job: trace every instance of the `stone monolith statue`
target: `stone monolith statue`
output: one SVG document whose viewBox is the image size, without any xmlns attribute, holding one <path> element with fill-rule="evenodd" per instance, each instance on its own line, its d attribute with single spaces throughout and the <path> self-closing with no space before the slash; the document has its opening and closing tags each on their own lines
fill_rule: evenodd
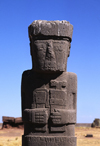
<svg viewBox="0 0 100 146">
<path fill-rule="evenodd" d="M 22 117 L 24 124 L 24 134 L 22 137 L 22 146 L 76 146 L 76 139 L 74 129 L 76 121 L 76 110 L 77 88 L 77 77 L 75 73 L 67 72 L 66 69 L 67 63 L 67 59 L 70 53 L 70 45 L 72 38 L 73 26 L 69 22 L 65 21 L 50 21 L 36 20 L 29 26 L 30 50 L 32 58 L 32 69 L 23 72 L 22 79 L 21 95 L 22 97 Z"/>
</svg>

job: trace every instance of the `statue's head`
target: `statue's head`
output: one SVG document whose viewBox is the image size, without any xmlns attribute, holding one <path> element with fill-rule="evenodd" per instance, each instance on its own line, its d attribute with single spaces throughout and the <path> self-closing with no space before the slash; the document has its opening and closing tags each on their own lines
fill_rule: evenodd
<svg viewBox="0 0 100 146">
<path fill-rule="evenodd" d="M 37 20 L 39 21 L 34 21 L 29 27 L 29 32 L 30 44 L 32 60 L 33 68 L 34 71 L 43 72 L 59 72 L 66 71 L 67 59 L 69 55 L 70 51 L 70 43 L 71 43 L 73 27 L 69 22 L 65 21 L 45 21 Z"/>
</svg>

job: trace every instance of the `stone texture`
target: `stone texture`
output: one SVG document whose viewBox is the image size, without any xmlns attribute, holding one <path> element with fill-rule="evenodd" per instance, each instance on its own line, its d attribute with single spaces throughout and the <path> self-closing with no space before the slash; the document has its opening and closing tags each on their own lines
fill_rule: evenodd
<svg viewBox="0 0 100 146">
<path fill-rule="evenodd" d="M 3 116 L 2 119 L 3 123 L 2 128 L 13 128 L 11 127 L 15 128 L 13 127 L 19 128 L 23 128 L 23 122 L 21 117 L 16 118 L 12 117 Z"/>
<path fill-rule="evenodd" d="M 76 144 L 76 137 L 71 137 L 61 136 L 63 137 L 57 136 L 34 136 L 34 138 L 31 134 L 30 136 L 23 136 L 22 139 L 24 142 L 22 146 L 28 146 L 26 145 L 30 146 L 34 146 L 32 145 L 37 146 L 41 146 L 39 145 L 46 146 L 52 146 L 50 145 L 55 146 L 62 146 L 60 145 L 65 146 L 75 146 Z"/>
<path fill-rule="evenodd" d="M 93 127 L 97 127 L 100 128 L 100 119 L 96 119 L 98 118 L 94 119 L 94 120 L 91 126 Z"/>
<path fill-rule="evenodd" d="M 74 133 L 75 133 L 74 129 L 76 121 L 76 113 L 77 91 L 77 77 L 75 73 L 67 72 L 66 73 L 67 59 L 70 53 L 70 42 L 71 44 L 73 26 L 69 22 L 65 21 L 43 21 L 37 20 L 32 23 L 29 27 L 30 49 L 31 54 L 32 58 L 32 69 L 23 72 L 22 77 L 21 91 L 22 103 L 22 117 L 24 124 L 24 134 L 22 140 L 22 145 L 25 146 L 41 146 L 39 145 L 47 146 L 51 145 L 56 146 L 76 146 L 76 139 Z"/>
<path fill-rule="evenodd" d="M 3 122 L 7 122 L 12 123 L 14 122 L 14 117 L 11 117 L 3 116 L 2 119 Z"/>
<path fill-rule="evenodd" d="M 56 36 L 60 36 L 67 37 L 71 39 L 72 39 L 73 27 L 69 22 L 65 20 L 61 21 L 53 21 L 39 20 L 35 20 L 37 21 L 33 21 L 33 23 L 29 26 L 28 30 L 29 28 L 29 37 L 40 35 L 49 36 L 54 36 L 52 37 Z"/>
<path fill-rule="evenodd" d="M 31 49 L 32 61 L 34 65 L 34 70 L 40 72 L 38 71 L 43 72 L 57 72 L 66 71 L 66 65 L 67 59 L 69 55 L 70 46 L 70 42 L 63 40 L 35 40 L 35 41 L 33 40 L 31 44 Z"/>
</svg>

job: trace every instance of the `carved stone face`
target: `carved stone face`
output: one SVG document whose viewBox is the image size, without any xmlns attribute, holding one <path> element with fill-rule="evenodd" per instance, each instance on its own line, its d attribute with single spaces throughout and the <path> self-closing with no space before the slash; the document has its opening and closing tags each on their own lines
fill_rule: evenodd
<svg viewBox="0 0 100 146">
<path fill-rule="evenodd" d="M 70 42 L 62 40 L 36 40 L 31 42 L 31 52 L 32 58 L 33 68 L 35 71 L 52 72 L 54 71 L 59 72 L 66 71 L 67 59 L 69 55 L 70 47 Z"/>
</svg>

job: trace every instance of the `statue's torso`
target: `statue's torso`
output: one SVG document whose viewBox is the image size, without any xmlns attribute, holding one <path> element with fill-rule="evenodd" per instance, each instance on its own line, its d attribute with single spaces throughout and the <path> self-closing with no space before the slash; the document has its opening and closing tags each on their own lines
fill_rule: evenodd
<svg viewBox="0 0 100 146">
<path fill-rule="evenodd" d="M 25 130 L 26 134 L 28 132 L 32 134 L 37 133 L 43 132 L 45 134 L 55 133 L 58 132 L 57 134 L 59 134 L 63 132 L 64 135 L 66 135 L 66 130 L 68 130 L 69 126 L 67 125 L 71 123 L 66 123 L 66 120 L 64 116 L 71 114 L 75 116 L 76 102 L 75 103 L 76 97 L 73 95 L 77 94 L 73 92 L 76 92 L 74 88 L 75 81 L 72 83 L 74 83 L 72 86 L 74 87 L 70 87 L 70 84 L 73 82 L 70 80 L 75 79 L 72 77 L 76 75 L 75 74 L 66 72 L 64 72 L 61 74 L 50 74 L 45 75 L 43 74 L 38 74 L 32 71 L 33 70 L 28 70 L 23 73 L 22 82 L 22 110 L 25 114 L 26 116 L 26 111 L 31 116 L 30 121 L 29 119 L 29 117 L 25 116 L 25 118 L 23 116 L 24 120 L 24 122 L 26 117 L 25 128 L 26 126 Z M 29 120 L 33 126 L 30 126 L 34 128 L 31 128 L 30 130 L 28 122 Z M 77 119 L 73 118 L 74 121 L 73 122 Z M 60 114 L 61 112 L 62 114 L 62 115 Z M 73 127 L 73 126 L 74 125 L 70 126 Z"/>
</svg>

